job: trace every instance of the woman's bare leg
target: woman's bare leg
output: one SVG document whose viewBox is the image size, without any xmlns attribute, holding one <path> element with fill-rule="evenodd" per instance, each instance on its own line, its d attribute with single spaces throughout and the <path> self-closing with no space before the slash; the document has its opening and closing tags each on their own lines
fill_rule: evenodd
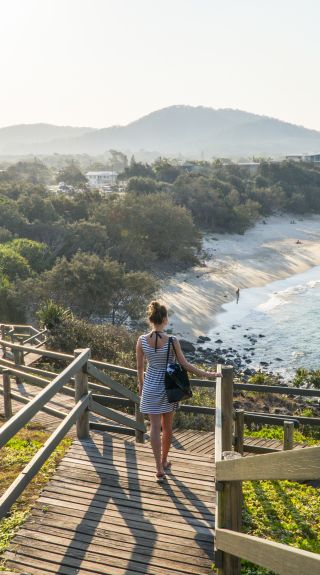
<svg viewBox="0 0 320 575">
<path fill-rule="evenodd" d="M 161 414 L 149 414 L 151 427 L 150 436 L 151 444 L 156 463 L 157 471 L 159 473 L 163 473 L 163 468 L 161 456 Z"/>
<path fill-rule="evenodd" d="M 169 450 L 171 446 L 172 438 L 172 431 L 174 411 L 162 414 L 161 418 L 162 420 L 162 465 L 165 467 L 168 461 L 167 457 Z"/>
</svg>

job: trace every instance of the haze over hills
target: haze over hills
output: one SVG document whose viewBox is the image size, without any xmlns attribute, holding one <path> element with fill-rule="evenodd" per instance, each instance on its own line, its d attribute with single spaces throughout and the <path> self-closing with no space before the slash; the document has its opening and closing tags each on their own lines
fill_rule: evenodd
<svg viewBox="0 0 320 575">
<path fill-rule="evenodd" d="M 170 106 L 147 115 L 125 126 L 116 126 L 100 129 L 82 127 L 78 128 L 39 124 L 13 126 L 0 129 L 0 155 L 53 154 L 51 153 L 72 154 L 86 153 L 92 155 L 101 154 L 112 148 L 129 153 L 138 153 L 142 150 L 155 155 L 180 156 L 209 159 L 215 156 L 241 156 L 264 155 L 276 156 L 297 153 L 320 153 L 320 132 L 271 118 L 233 109 L 216 109 L 202 107 L 180 106 Z"/>
</svg>

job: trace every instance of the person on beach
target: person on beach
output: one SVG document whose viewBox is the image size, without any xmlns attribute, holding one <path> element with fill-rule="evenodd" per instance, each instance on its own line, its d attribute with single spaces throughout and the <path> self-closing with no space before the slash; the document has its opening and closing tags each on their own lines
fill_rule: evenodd
<svg viewBox="0 0 320 575">
<path fill-rule="evenodd" d="M 149 415 L 151 428 L 150 433 L 151 444 L 156 464 L 156 480 L 161 483 L 166 477 L 166 472 L 170 470 L 171 465 L 168 455 L 172 439 L 173 412 L 179 407 L 177 403 L 169 403 L 166 395 L 165 384 L 165 377 L 169 337 L 164 331 L 168 323 L 168 314 L 166 306 L 157 301 L 152 301 L 149 305 L 147 310 L 151 331 L 140 336 L 137 341 L 136 351 L 140 401 L 140 412 Z M 175 336 L 171 336 L 174 343 L 176 358 L 180 365 L 190 372 L 200 377 L 207 378 L 217 378 L 217 373 L 202 370 L 191 364 L 185 358 L 178 340 Z M 174 361 L 174 352 L 170 348 L 169 363 Z M 148 363 L 146 374 L 144 374 L 144 368 L 145 358 Z"/>
<path fill-rule="evenodd" d="M 239 301 L 240 293 L 240 289 L 239 286 L 236 290 L 236 303 L 240 302 Z"/>
</svg>

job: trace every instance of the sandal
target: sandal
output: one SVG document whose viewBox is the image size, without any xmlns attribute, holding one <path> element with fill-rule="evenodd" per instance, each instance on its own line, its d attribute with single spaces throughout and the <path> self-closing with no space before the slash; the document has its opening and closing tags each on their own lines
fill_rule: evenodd
<svg viewBox="0 0 320 575">
<path fill-rule="evenodd" d="M 157 472 L 156 475 L 156 481 L 159 483 L 163 483 L 166 478 L 166 474 L 161 472 Z"/>
<path fill-rule="evenodd" d="M 171 470 L 171 468 L 172 464 L 170 460 L 167 460 L 166 465 L 164 463 L 163 466 L 164 470 Z"/>
</svg>

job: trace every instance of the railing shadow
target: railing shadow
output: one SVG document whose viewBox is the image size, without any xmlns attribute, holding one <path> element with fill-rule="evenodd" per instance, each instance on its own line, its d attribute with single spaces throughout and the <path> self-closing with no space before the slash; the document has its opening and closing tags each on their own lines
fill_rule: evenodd
<svg viewBox="0 0 320 575">
<path fill-rule="evenodd" d="M 104 432 L 103 437 L 102 453 L 95 443 L 86 441 L 82 442 L 83 447 L 89 460 L 95 468 L 95 472 L 99 477 L 100 486 L 92 496 L 87 509 L 77 526 L 61 561 L 60 566 L 70 565 L 70 561 L 72 557 L 72 568 L 80 569 L 84 561 L 93 559 L 86 558 L 93 541 L 101 536 L 99 532 L 104 530 L 103 521 L 108 513 L 108 504 L 112 503 L 116 508 L 128 531 L 127 535 L 123 534 L 123 530 L 119 529 L 119 536 L 112 539 L 119 551 L 101 555 L 101 561 L 97 560 L 99 556 L 95 556 L 98 573 L 99 564 L 122 567 L 125 573 L 131 573 L 135 571 L 143 572 L 141 564 L 147 569 L 153 554 L 153 548 L 158 538 L 157 531 L 143 511 L 138 473 L 136 453 L 131 443 L 125 443 L 124 456 L 124 466 L 125 472 L 122 476 L 114 461 L 114 442 L 112 437 Z M 75 554 L 75 543 L 81 535 L 81 550 L 77 549 Z M 97 461 L 101 465 L 109 465 L 104 473 L 97 465 Z M 103 486 L 112 486 L 108 496 Z M 90 520 L 90 536 L 88 536 L 87 524 Z M 83 540 L 83 533 L 87 534 L 86 541 Z M 107 529 L 111 533 L 112 529 L 111 525 Z M 113 538 L 117 532 L 116 527 Z"/>
</svg>

